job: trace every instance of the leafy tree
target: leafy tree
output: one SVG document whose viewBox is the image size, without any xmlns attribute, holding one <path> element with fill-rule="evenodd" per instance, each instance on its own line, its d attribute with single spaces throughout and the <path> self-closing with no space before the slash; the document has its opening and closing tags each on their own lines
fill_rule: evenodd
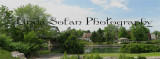
<svg viewBox="0 0 160 59">
<path fill-rule="evenodd" d="M 52 28 L 49 24 L 49 20 L 47 19 L 51 16 L 49 14 L 45 13 L 46 9 L 43 8 L 38 6 L 39 5 L 34 5 L 29 4 L 27 5 L 18 7 L 20 8 L 15 9 L 15 15 L 20 18 L 18 19 L 20 24 L 21 24 L 23 25 L 19 25 L 17 26 L 21 28 L 24 33 L 27 33 L 31 31 L 35 31 L 35 33 L 39 36 L 47 37 L 49 33 L 53 30 L 50 28 Z"/>
<path fill-rule="evenodd" d="M 123 38 L 121 37 L 127 38 L 128 33 L 127 32 L 125 27 L 120 27 L 119 30 L 118 34 L 118 38 Z"/>
<path fill-rule="evenodd" d="M 78 38 L 73 35 L 71 35 L 71 37 L 70 35 L 64 43 L 63 46 L 63 50 L 61 51 L 66 51 L 67 53 L 76 54 L 82 54 L 84 51 L 84 44 L 81 44 L 78 39 Z"/>
<path fill-rule="evenodd" d="M 7 7 L 2 5 L 0 8 L 0 32 L 2 33 L 6 33 L 8 36 L 10 33 L 11 29 L 15 27 L 14 24 L 15 26 L 15 18 L 13 14 L 13 11 L 9 10 Z"/>
<path fill-rule="evenodd" d="M 145 27 L 143 23 L 136 22 L 136 24 L 133 24 L 130 29 L 131 31 L 131 39 L 135 41 L 144 41 L 148 40 L 148 33 L 150 33 L 149 29 L 146 27 Z"/>
<path fill-rule="evenodd" d="M 94 31 L 93 33 L 92 31 L 92 35 L 91 38 L 92 42 L 98 42 L 97 35 L 98 34 Z"/>
<path fill-rule="evenodd" d="M 79 38 L 77 34 L 78 33 L 75 29 L 71 29 L 66 31 L 65 31 L 60 34 L 57 38 L 59 43 L 60 43 L 60 48 L 62 49 L 61 52 L 65 52 L 66 51 L 68 53 L 72 53 L 74 54 L 79 53 L 77 54 L 82 53 L 84 52 L 84 44 L 79 41 Z"/>
<path fill-rule="evenodd" d="M 103 36 L 103 30 L 102 30 L 99 28 L 96 33 L 95 31 L 91 33 L 93 34 L 92 35 L 91 38 L 92 42 L 96 42 L 101 43 L 105 41 L 104 37 Z"/>
<path fill-rule="evenodd" d="M 109 43 L 113 43 L 114 40 L 116 40 L 117 31 L 118 29 L 115 25 L 109 24 L 106 28 L 105 26 L 104 33 L 104 37 L 106 42 Z"/>
<path fill-rule="evenodd" d="M 97 42 L 101 43 L 106 41 L 105 40 L 103 36 L 104 34 L 102 33 L 104 33 L 102 29 L 100 27 L 97 32 L 98 36 L 97 36 L 99 41 Z"/>
</svg>

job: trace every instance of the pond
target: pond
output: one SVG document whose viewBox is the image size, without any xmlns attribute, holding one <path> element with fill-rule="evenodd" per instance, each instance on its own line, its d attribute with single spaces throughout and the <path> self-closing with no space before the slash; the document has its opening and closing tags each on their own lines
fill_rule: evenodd
<svg viewBox="0 0 160 59">
<path fill-rule="evenodd" d="M 119 53 L 120 47 L 85 47 L 85 53 Z"/>
<path fill-rule="evenodd" d="M 119 53 L 120 47 L 85 47 L 84 53 Z M 55 53 L 60 53 L 60 48 L 58 47 L 54 47 L 50 50 Z"/>
</svg>

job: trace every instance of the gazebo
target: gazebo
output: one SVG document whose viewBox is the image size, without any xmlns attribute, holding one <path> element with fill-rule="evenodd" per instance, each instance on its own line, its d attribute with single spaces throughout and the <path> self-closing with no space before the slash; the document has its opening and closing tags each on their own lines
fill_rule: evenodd
<svg viewBox="0 0 160 59">
<path fill-rule="evenodd" d="M 118 44 L 119 42 L 120 44 L 126 42 L 124 43 L 129 43 L 129 39 L 127 38 L 119 38 L 118 40 Z"/>
</svg>

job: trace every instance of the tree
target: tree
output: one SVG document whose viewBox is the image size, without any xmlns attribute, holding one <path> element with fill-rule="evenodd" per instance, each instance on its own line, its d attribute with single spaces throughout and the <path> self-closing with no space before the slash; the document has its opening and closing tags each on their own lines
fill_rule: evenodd
<svg viewBox="0 0 160 59">
<path fill-rule="evenodd" d="M 92 31 L 92 35 L 91 38 L 92 42 L 98 42 L 97 35 L 98 34 L 94 31 L 93 33 Z"/>
<path fill-rule="evenodd" d="M 10 34 L 11 29 L 15 27 L 14 24 L 15 26 L 15 18 L 13 14 L 13 11 L 9 10 L 7 7 L 2 5 L 0 8 L 0 32 L 5 33 L 8 35 Z"/>
<path fill-rule="evenodd" d="M 103 32 L 104 33 L 102 29 L 100 27 L 97 32 L 97 38 L 99 43 L 105 42 L 105 40 L 103 36 Z"/>
<path fill-rule="evenodd" d="M 15 14 L 19 19 L 18 18 L 19 24 L 23 24 L 21 25 L 19 25 L 17 26 L 21 28 L 24 33 L 29 33 L 27 32 L 33 31 L 39 36 L 43 36 L 44 37 L 49 36 L 47 35 L 51 33 L 49 32 L 53 30 L 50 28 L 52 28 L 49 24 L 49 20 L 47 19 L 51 16 L 49 14 L 45 13 L 46 9 L 43 8 L 38 6 L 39 5 L 35 5 L 27 4 L 28 5 L 17 7 L 19 8 L 15 9 Z"/>
<path fill-rule="evenodd" d="M 95 32 L 96 31 L 92 32 L 92 34 L 91 38 L 92 42 L 96 42 L 101 43 L 105 41 L 104 37 L 103 36 L 103 30 L 101 30 L 100 28 Z"/>
<path fill-rule="evenodd" d="M 144 41 L 148 40 L 148 33 L 150 33 L 149 29 L 146 27 L 145 27 L 143 23 L 137 22 L 135 23 L 137 24 L 133 24 L 130 29 L 131 31 L 131 39 L 135 41 Z"/>
<path fill-rule="evenodd" d="M 109 43 L 113 43 L 113 42 L 116 38 L 117 32 L 117 28 L 118 30 L 117 26 L 110 24 L 106 27 L 105 26 L 104 33 L 104 37 L 106 42 Z"/>
<path fill-rule="evenodd" d="M 127 38 L 128 33 L 127 32 L 125 27 L 120 27 L 119 30 L 118 34 L 118 38 Z"/>
<path fill-rule="evenodd" d="M 78 32 L 74 29 L 70 29 L 70 30 L 65 31 L 60 34 L 57 38 L 59 43 L 60 43 L 60 48 L 62 49 L 61 52 L 65 52 L 66 51 L 68 53 L 73 53 L 71 54 L 79 53 L 77 54 L 82 53 L 83 53 L 84 49 L 84 44 L 80 42 L 78 35 L 77 36 Z"/>
</svg>

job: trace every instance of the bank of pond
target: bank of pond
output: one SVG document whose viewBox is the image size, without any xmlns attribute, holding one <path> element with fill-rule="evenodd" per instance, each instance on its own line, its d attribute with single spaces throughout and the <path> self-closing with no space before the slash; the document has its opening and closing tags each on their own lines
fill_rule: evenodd
<svg viewBox="0 0 160 59">
<path fill-rule="evenodd" d="M 120 46 L 114 46 L 112 45 L 108 46 L 110 45 L 104 46 L 99 45 L 95 46 L 86 46 L 84 49 L 84 53 L 143 53 L 156 52 L 160 52 L 160 46 L 153 44 L 140 44 L 136 43 L 134 44 L 124 44 Z M 52 47 L 51 52 L 60 53 L 61 53 L 61 48 L 57 47 Z"/>
<path fill-rule="evenodd" d="M 138 58 L 142 59 L 142 58 L 146 59 L 146 57 L 153 57 L 160 56 L 160 46 L 153 44 L 140 44 L 136 43 L 134 44 L 124 44 L 120 46 L 112 46 L 114 45 L 110 46 L 103 46 L 99 45 L 95 46 L 88 46 L 84 48 L 84 53 L 82 54 L 68 54 L 69 55 L 73 55 L 69 57 L 65 57 L 65 54 L 67 54 L 65 51 L 63 58 L 62 56 L 62 59 L 65 58 L 63 59 L 67 58 L 71 59 L 74 58 L 72 59 L 80 58 L 80 55 L 82 59 L 84 57 L 89 59 L 90 58 L 97 58 L 99 59 L 107 57 L 116 57 L 118 59 L 127 59 L 129 58 L 134 59 L 138 59 Z M 59 47 L 52 47 L 51 51 L 50 49 L 51 53 L 61 53 L 60 49 L 61 50 Z M 97 57 L 92 57 L 95 56 Z"/>
</svg>

